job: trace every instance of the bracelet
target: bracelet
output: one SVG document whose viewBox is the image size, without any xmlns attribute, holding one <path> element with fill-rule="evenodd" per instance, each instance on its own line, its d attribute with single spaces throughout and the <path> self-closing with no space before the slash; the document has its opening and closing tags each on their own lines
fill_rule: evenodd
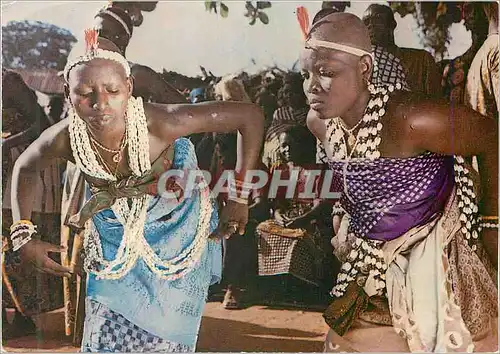
<svg viewBox="0 0 500 354">
<path fill-rule="evenodd" d="M 19 220 L 10 227 L 10 237 L 12 244 L 12 251 L 15 252 L 19 250 L 19 249 L 30 241 L 31 241 L 32 237 L 36 232 L 37 226 L 32 223 L 31 221 L 27 220 Z"/>
<path fill-rule="evenodd" d="M 12 245 L 13 245 L 12 251 L 15 252 L 19 250 L 19 249 L 30 241 L 32 240 L 32 236 L 29 233 L 26 237 L 17 239 L 12 241 Z"/>
<path fill-rule="evenodd" d="M 10 228 L 11 232 L 16 228 L 22 226 L 34 226 L 34 224 L 29 220 L 22 219 L 13 223 Z"/>
<path fill-rule="evenodd" d="M 480 219 L 485 221 L 488 220 L 493 220 L 498 221 L 498 216 L 481 216 Z"/>
<path fill-rule="evenodd" d="M 248 205 L 248 199 L 235 197 L 229 196 L 228 195 L 228 200 L 230 200 L 240 204 Z"/>
<path fill-rule="evenodd" d="M 252 184 L 250 183 L 238 180 L 229 179 L 228 181 L 229 193 L 229 197 L 232 198 L 244 199 L 248 199 L 250 194 L 252 190 Z"/>
<path fill-rule="evenodd" d="M 480 228 L 482 228 L 499 229 L 499 224 L 497 223 L 480 223 Z"/>
<path fill-rule="evenodd" d="M 19 229 L 11 233 L 10 237 L 12 241 L 20 237 L 24 234 L 26 233 L 32 235 L 37 231 L 33 229 Z"/>
<path fill-rule="evenodd" d="M 339 202 L 338 202 L 334 204 L 332 208 L 332 216 L 339 215 L 341 215 L 345 213 L 345 211 L 344 209 Z"/>
</svg>

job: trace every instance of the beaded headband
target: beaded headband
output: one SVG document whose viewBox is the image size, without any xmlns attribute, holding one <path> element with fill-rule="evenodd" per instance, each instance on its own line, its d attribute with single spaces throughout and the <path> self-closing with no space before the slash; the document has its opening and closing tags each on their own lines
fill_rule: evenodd
<svg viewBox="0 0 500 354">
<path fill-rule="evenodd" d="M 93 29 L 86 29 L 85 32 L 85 41 L 86 47 L 85 54 L 71 59 L 69 57 L 67 63 L 64 69 L 64 77 L 67 83 L 69 78 L 69 74 L 72 68 L 79 64 L 90 61 L 94 59 L 99 58 L 115 61 L 122 65 L 125 70 L 127 78 L 131 75 L 131 70 L 127 60 L 120 53 L 112 51 L 102 49 L 98 48 L 98 34 L 97 30 Z"/>
<path fill-rule="evenodd" d="M 131 34 L 131 33 L 127 25 L 123 19 L 113 12 L 111 11 L 107 8 L 105 8 L 98 13 L 98 15 L 105 14 L 110 16 L 118 22 L 119 22 L 124 29 L 130 38 Z"/>
<path fill-rule="evenodd" d="M 299 23 L 305 42 L 305 46 L 311 48 L 323 47 L 325 48 L 337 50 L 352 54 L 360 57 L 364 55 L 369 55 L 374 61 L 374 55 L 370 52 L 344 44 L 340 44 L 335 42 L 319 40 L 311 38 L 308 39 L 309 27 L 309 19 L 308 12 L 306 8 L 301 6 L 297 8 L 297 19 Z"/>
</svg>

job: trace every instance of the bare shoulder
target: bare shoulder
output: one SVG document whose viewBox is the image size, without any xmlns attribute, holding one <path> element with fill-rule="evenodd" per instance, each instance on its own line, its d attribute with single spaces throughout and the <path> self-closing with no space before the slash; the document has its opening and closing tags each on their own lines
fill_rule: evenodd
<svg viewBox="0 0 500 354">
<path fill-rule="evenodd" d="M 391 96 L 388 107 L 388 110 L 394 118 L 406 122 L 406 124 L 411 125 L 423 120 L 442 119 L 450 113 L 450 108 L 447 102 L 443 99 L 439 98 L 435 98 L 421 94 L 418 94 L 410 92 L 400 91 Z"/>
<path fill-rule="evenodd" d="M 68 161 L 73 161 L 73 156 L 71 147 L 68 126 L 69 128 L 69 119 L 65 119 L 44 130 L 41 135 L 31 144 L 26 149 L 16 161 L 16 165 L 21 166 L 21 168 L 36 169 L 47 165 L 55 159 L 61 158 Z"/>
<path fill-rule="evenodd" d="M 69 119 L 64 119 L 62 120 L 43 131 L 39 138 L 40 141 L 46 144 L 53 145 L 62 148 L 70 148 L 69 125 Z"/>
<path fill-rule="evenodd" d="M 57 123 L 46 129 L 35 142 L 39 144 L 39 148 L 48 153 L 55 156 L 64 158 L 68 159 L 72 159 L 72 153 L 70 141 L 69 130 L 69 119 L 65 119 Z"/>
<path fill-rule="evenodd" d="M 149 134 L 162 140 L 174 140 L 178 137 L 175 132 L 175 128 L 179 123 L 179 118 L 174 114 L 177 104 L 166 104 L 150 103 L 144 102 L 144 110 L 147 118 Z"/>
</svg>

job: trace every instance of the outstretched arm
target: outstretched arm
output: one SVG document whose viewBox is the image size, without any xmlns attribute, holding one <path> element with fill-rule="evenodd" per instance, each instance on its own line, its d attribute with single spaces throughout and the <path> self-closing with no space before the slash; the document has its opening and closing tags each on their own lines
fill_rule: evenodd
<svg viewBox="0 0 500 354">
<path fill-rule="evenodd" d="M 409 135 L 417 148 L 450 155 L 477 156 L 479 165 L 479 172 L 481 180 L 481 191 L 482 196 L 479 207 L 480 213 L 486 216 L 498 216 L 498 126 L 496 120 L 483 116 L 469 108 L 464 106 L 451 106 L 433 102 L 426 102 L 413 106 L 408 115 Z M 498 239 L 496 230 L 484 231 L 483 240 L 492 259 L 496 265 Z"/>
<path fill-rule="evenodd" d="M 179 105 L 150 105 L 151 109 L 148 108 L 151 118 L 149 131 L 155 133 L 159 139 L 166 141 L 172 141 L 177 138 L 195 133 L 211 132 L 224 133 L 239 131 L 242 143 L 238 142 L 236 172 L 237 178 L 243 180 L 248 170 L 256 169 L 264 134 L 264 115 L 259 106 L 253 104 L 237 102 L 208 102 L 199 104 Z M 230 199 L 221 213 L 219 226 L 213 236 L 220 237 L 228 237 L 237 231 L 243 236 L 248 217 L 248 206 L 234 201 Z M 232 229 L 235 225 L 238 229 Z"/>
<path fill-rule="evenodd" d="M 242 137 L 241 148 L 238 149 L 236 172 L 242 176 L 249 170 L 254 169 L 257 165 L 264 134 L 264 115 L 260 107 L 251 103 L 233 102 L 219 102 L 208 102 L 197 104 L 175 105 L 154 105 L 154 126 L 150 128 L 161 140 L 171 141 L 177 138 L 195 133 L 213 132 L 224 133 L 239 131 Z"/>
</svg>

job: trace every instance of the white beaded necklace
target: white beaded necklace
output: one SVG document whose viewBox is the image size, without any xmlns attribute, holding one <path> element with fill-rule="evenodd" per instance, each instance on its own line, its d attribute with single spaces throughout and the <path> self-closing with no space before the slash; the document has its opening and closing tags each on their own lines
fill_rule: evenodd
<svg viewBox="0 0 500 354">
<path fill-rule="evenodd" d="M 379 120 L 386 112 L 386 105 L 389 99 L 388 91 L 392 93 L 396 89 L 401 89 L 399 82 L 396 86 L 380 87 L 369 86 L 371 97 L 362 120 L 356 126 L 361 123 L 362 125 L 356 137 L 355 145 L 351 147 L 351 151 L 348 155 L 343 129 L 338 119 L 333 119 L 328 128 L 331 133 L 328 139 L 333 151 L 333 160 L 345 160 L 344 169 L 344 190 L 346 197 L 350 198 L 347 189 L 346 176 L 348 163 L 354 154 L 356 158 L 366 158 L 372 160 L 381 157 L 378 148 L 381 141 L 379 134 L 383 126 Z M 385 275 L 387 268 L 381 248 L 384 242 L 375 240 L 357 238 L 354 234 L 350 233 L 351 238 L 355 239 L 350 252 L 344 261 L 337 277 L 337 281 L 330 294 L 335 297 L 343 296 L 350 282 L 373 277 L 373 285 L 377 295 L 382 295 L 386 292 Z M 455 179 L 457 186 L 458 205 L 460 212 L 461 231 L 474 252 L 477 250 L 476 244 L 481 228 L 479 223 L 477 199 L 473 189 L 473 182 L 461 156 L 455 156 Z M 337 212 L 345 212 L 339 205 Z M 359 285 L 364 287 L 364 282 L 360 281 Z M 358 274 L 364 274 L 360 279 Z M 369 111 L 374 108 L 373 112 Z"/>
<path fill-rule="evenodd" d="M 334 119 L 329 141 L 332 145 L 333 155 L 333 160 L 345 160 L 343 171 L 344 179 L 344 192 L 347 198 L 351 198 L 348 192 L 346 176 L 349 162 L 353 157 L 357 158 L 373 160 L 381 157 L 378 148 L 381 141 L 379 134 L 383 126 L 380 120 L 386 113 L 386 106 L 389 99 L 389 93 L 401 88 L 401 84 L 389 85 L 389 87 L 369 85 L 370 97 L 362 119 L 348 132 L 351 136 L 356 127 L 361 126 L 353 143 L 346 142 L 344 134 L 345 130 L 339 118 Z M 375 289 L 379 295 L 383 295 L 385 288 L 385 276 L 386 266 L 381 248 L 382 242 L 374 240 L 357 238 L 354 233 L 349 234 L 356 240 L 349 255 L 343 264 L 337 277 L 337 281 L 330 294 L 336 297 L 341 297 L 345 292 L 349 283 L 357 279 L 359 274 L 373 277 Z M 348 144 L 350 148 L 349 154 L 347 150 Z"/>
<path fill-rule="evenodd" d="M 192 269 L 192 265 L 198 261 L 206 244 L 212 208 L 207 190 L 203 190 L 201 194 L 201 203 L 200 216 L 195 238 L 192 243 L 185 250 L 175 257 L 163 262 L 149 245 L 144 236 L 144 228 L 147 211 L 151 198 L 148 194 L 138 198 L 133 198 L 130 207 L 127 198 L 118 198 L 111 208 L 120 222 L 123 226 L 123 236 L 114 260 L 108 261 L 104 259 L 99 235 L 92 220 L 87 222 L 84 240 L 84 246 L 86 251 L 85 262 L 86 270 L 95 274 L 100 279 L 119 279 L 128 273 L 135 265 L 137 260 L 141 257 L 152 271 L 160 277 L 166 279 L 176 279 Z M 141 176 L 151 170 L 151 164 L 149 156 L 149 141 L 146 117 L 144 111 L 142 99 L 130 97 L 126 113 L 126 131 L 128 142 L 129 164 L 134 176 Z M 72 108 L 70 112 L 70 120 L 69 129 L 71 146 L 76 164 L 87 175 L 113 183 L 117 181 L 116 177 L 105 170 L 98 160 L 90 142 L 86 124 Z"/>
<path fill-rule="evenodd" d="M 390 85 L 386 87 L 382 86 L 375 87 L 374 85 L 369 85 L 369 89 L 371 96 L 362 119 L 352 128 L 349 130 L 344 129 L 343 124 L 339 117 L 332 120 L 331 133 L 329 138 L 329 142 L 332 146 L 334 160 L 339 160 L 355 158 L 366 158 L 372 160 L 380 157 L 380 153 L 378 150 L 381 140 L 379 134 L 383 126 L 380 120 L 386 113 L 386 105 L 389 99 L 389 93 L 402 88 L 399 83 L 395 85 Z M 351 144 L 345 141 L 344 132 L 346 130 L 350 136 L 359 125 L 361 127 L 353 140 L 349 137 L 355 143 Z M 347 148 L 348 144 L 352 149 L 348 155 Z"/>
</svg>

